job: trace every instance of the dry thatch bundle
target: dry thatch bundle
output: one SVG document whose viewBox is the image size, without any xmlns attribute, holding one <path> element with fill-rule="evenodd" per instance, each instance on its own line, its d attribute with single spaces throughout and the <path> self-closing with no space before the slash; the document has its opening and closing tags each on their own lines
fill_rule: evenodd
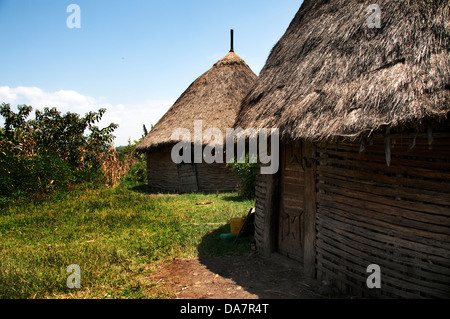
<svg viewBox="0 0 450 319">
<path fill-rule="evenodd" d="M 234 52 L 230 51 L 227 55 L 215 64 L 211 69 L 195 80 L 154 127 L 151 131 L 139 144 L 135 149 L 141 152 L 174 144 L 179 141 L 171 139 L 172 133 L 178 128 L 184 128 L 190 130 L 193 140 L 194 136 L 194 121 L 203 121 L 203 131 L 209 128 L 219 128 L 225 135 L 225 129 L 233 127 L 242 100 L 255 82 L 257 77 L 244 61 Z"/>
<path fill-rule="evenodd" d="M 383 126 L 392 127 L 414 125 L 430 120 L 446 119 L 449 111 L 450 79 L 449 61 L 450 31 L 449 1 L 445 0 L 381 0 L 376 2 L 381 10 L 381 28 L 369 28 L 366 22 L 372 13 L 366 11 L 370 3 L 356 0 L 305 0 L 302 6 L 284 35 L 273 49 L 260 75 L 256 85 L 244 100 L 235 126 L 246 128 L 279 128 L 283 139 L 305 139 L 313 141 L 339 136 L 350 137 L 366 134 Z"/>
</svg>

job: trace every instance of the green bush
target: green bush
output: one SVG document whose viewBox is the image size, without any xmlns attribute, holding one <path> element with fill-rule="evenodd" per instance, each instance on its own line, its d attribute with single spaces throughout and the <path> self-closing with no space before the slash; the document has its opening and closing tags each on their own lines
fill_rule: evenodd
<svg viewBox="0 0 450 319">
<path fill-rule="evenodd" d="M 111 133 L 119 126 L 113 123 L 102 129 L 95 125 L 102 117 L 107 109 L 101 109 L 97 112 L 89 112 L 83 117 L 75 113 L 62 114 L 55 108 L 46 108 L 42 111 L 36 110 L 34 119 L 28 119 L 33 107 L 19 104 L 17 113 L 12 111 L 9 104 L 2 103 L 0 107 L 0 114 L 4 119 L 4 127 L 0 129 L 0 196 L 9 196 L 26 195 L 34 193 L 48 193 L 55 189 L 65 189 L 72 183 L 94 183 L 106 181 L 104 170 L 105 164 L 105 155 L 108 151 L 114 137 Z"/>
<path fill-rule="evenodd" d="M 105 181 L 106 177 L 104 173 L 101 168 L 97 167 L 86 167 L 85 169 L 79 170 L 74 171 L 74 179 L 76 184 L 88 184 L 92 185 L 103 184 Z"/>
<path fill-rule="evenodd" d="M 68 186 L 69 183 L 75 180 L 71 167 L 68 163 L 55 154 L 44 154 L 30 158 L 31 166 L 30 173 L 34 182 L 37 183 L 37 190 L 43 192 L 47 192 L 53 189 L 62 189 Z"/>
<path fill-rule="evenodd" d="M 10 196 L 15 192 L 20 190 L 16 190 L 16 185 L 20 184 L 20 180 L 23 179 L 22 174 L 24 170 L 25 162 L 23 158 L 2 152 L 0 154 L 0 194 L 4 196 Z"/>
<path fill-rule="evenodd" d="M 239 180 L 240 186 L 240 195 L 245 198 L 252 199 L 255 197 L 256 178 L 258 169 L 258 163 L 250 163 L 249 159 L 247 154 L 246 158 L 245 163 L 239 163 L 236 161 L 233 163 L 227 165 L 231 167 L 231 171 L 232 170 Z"/>
<path fill-rule="evenodd" d="M 25 157 L 5 153 L 0 156 L 0 195 L 5 196 L 14 196 L 26 193 L 47 193 L 54 189 L 61 189 L 67 187 L 69 183 L 74 181 L 74 175 L 68 163 L 61 159 L 56 154 L 44 154 L 31 157 Z"/>
<path fill-rule="evenodd" d="M 147 167 L 145 161 L 138 161 L 137 163 L 132 166 L 127 174 L 124 178 L 125 183 L 129 185 L 146 184 L 147 182 Z"/>
</svg>

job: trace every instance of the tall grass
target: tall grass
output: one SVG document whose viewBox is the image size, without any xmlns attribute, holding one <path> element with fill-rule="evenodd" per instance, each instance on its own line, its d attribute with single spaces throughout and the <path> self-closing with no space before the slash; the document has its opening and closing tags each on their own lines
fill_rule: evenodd
<svg viewBox="0 0 450 319">
<path fill-rule="evenodd" d="M 114 188 L 84 189 L 56 193 L 50 198 L 37 203 L 25 199 L 0 203 L 0 298 L 168 298 L 172 296 L 157 288 L 163 284 L 150 282 L 145 275 L 154 270 L 158 262 L 174 258 L 187 258 L 202 255 L 227 254 L 239 254 L 249 250 L 249 240 L 243 239 L 236 244 L 219 240 L 217 229 L 228 231 L 226 223 L 233 217 L 244 216 L 254 203 L 240 198 L 235 194 L 191 194 L 176 196 L 153 195 L 128 188 L 122 184 Z M 81 267 L 81 289 L 71 290 L 66 285 L 66 267 L 75 263 Z M 203 206 L 194 203 L 212 201 L 213 205 Z"/>
</svg>

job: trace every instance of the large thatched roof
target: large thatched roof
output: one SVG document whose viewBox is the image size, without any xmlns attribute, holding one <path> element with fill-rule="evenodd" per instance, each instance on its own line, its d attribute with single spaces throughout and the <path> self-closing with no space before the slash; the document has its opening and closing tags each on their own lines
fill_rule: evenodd
<svg viewBox="0 0 450 319">
<path fill-rule="evenodd" d="M 442 119 L 447 117 L 449 111 L 450 81 L 449 57 L 450 37 L 450 17 L 448 0 L 383 0 L 375 1 L 345 0 L 305 0 L 286 32 L 273 49 L 254 87 L 244 101 L 235 127 L 248 128 L 267 128 L 278 127 L 283 138 L 317 140 L 339 136 L 355 137 L 386 125 L 392 127 L 416 124 L 431 119 Z M 381 28 L 368 28 L 366 21 L 372 13 L 366 11 L 371 3 L 377 3 L 381 10 Z"/>
<path fill-rule="evenodd" d="M 232 128 L 236 118 L 242 100 L 254 84 L 257 77 L 245 62 L 234 51 L 230 51 L 227 55 L 216 63 L 211 69 L 195 80 L 154 127 L 151 131 L 139 144 L 136 149 L 139 151 L 145 151 L 150 149 L 173 144 L 177 142 L 171 139 L 172 134 L 175 129 L 182 128 L 188 129 L 194 139 L 194 121 L 203 121 L 203 132 L 209 128 L 217 128 L 221 130 L 225 136 L 226 128 Z"/>
</svg>

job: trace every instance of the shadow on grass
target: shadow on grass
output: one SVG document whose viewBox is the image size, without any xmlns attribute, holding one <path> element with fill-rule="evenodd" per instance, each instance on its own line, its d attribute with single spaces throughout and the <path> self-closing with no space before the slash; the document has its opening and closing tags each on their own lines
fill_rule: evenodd
<svg viewBox="0 0 450 319">
<path fill-rule="evenodd" d="M 213 231 L 209 232 L 203 237 L 201 242 L 198 248 L 198 253 L 200 258 L 206 257 L 217 256 L 233 256 L 247 254 L 251 252 L 251 242 L 250 237 L 246 237 L 235 239 L 221 239 L 219 235 L 230 233 L 230 226 L 231 225 L 227 224 Z"/>
<path fill-rule="evenodd" d="M 235 193 L 235 194 L 223 197 L 223 200 L 228 201 L 237 202 L 241 202 L 250 200 L 254 200 L 255 199 L 247 198 L 246 198 L 242 196 L 238 193 Z"/>
<path fill-rule="evenodd" d="M 230 224 L 226 224 L 206 233 L 202 238 L 197 248 L 198 252 L 198 260 L 203 265 L 212 273 L 222 277 L 231 279 L 238 286 L 242 287 L 245 291 L 264 299 L 303 299 L 318 298 L 318 294 L 311 290 L 312 284 L 307 280 L 303 274 L 301 265 L 295 262 L 290 262 L 283 260 L 280 262 L 263 258 L 256 252 L 251 249 L 253 240 L 253 230 L 249 236 L 236 239 L 221 239 L 221 234 L 230 234 Z M 150 188 L 146 185 L 134 185 L 128 189 L 137 192 L 152 195 L 165 194 Z M 237 194 L 224 195 L 224 201 L 241 202 L 245 200 Z"/>
<path fill-rule="evenodd" d="M 138 193 L 148 195 L 181 195 L 181 194 L 174 191 L 164 191 L 152 188 L 145 184 L 138 184 L 136 185 L 127 185 L 128 190 Z"/>
<path fill-rule="evenodd" d="M 152 188 L 145 184 L 140 184 L 136 185 L 127 185 L 128 189 L 135 192 L 148 195 L 184 195 L 188 193 L 181 193 L 174 191 L 166 191 L 158 189 Z M 245 198 L 236 193 L 236 194 L 224 196 L 222 200 L 236 202 L 241 202 L 249 200 Z M 232 192 L 230 191 L 198 191 L 193 194 L 207 195 L 228 194 Z"/>
<path fill-rule="evenodd" d="M 318 293 L 319 287 L 317 282 L 304 276 L 301 264 L 280 256 L 276 256 L 270 259 L 264 258 L 250 248 L 254 239 L 252 235 L 236 239 L 220 239 L 220 234 L 230 233 L 230 225 L 228 224 L 206 234 L 202 239 L 198 247 L 199 261 L 210 271 L 222 277 L 230 279 L 246 291 L 263 299 L 320 299 L 324 297 Z"/>
<path fill-rule="evenodd" d="M 168 194 L 171 192 L 164 193 L 155 189 L 150 188 L 148 185 L 144 184 L 139 184 L 141 185 L 128 186 L 128 189 L 135 192 L 143 194 L 151 195 L 162 194 Z"/>
</svg>

